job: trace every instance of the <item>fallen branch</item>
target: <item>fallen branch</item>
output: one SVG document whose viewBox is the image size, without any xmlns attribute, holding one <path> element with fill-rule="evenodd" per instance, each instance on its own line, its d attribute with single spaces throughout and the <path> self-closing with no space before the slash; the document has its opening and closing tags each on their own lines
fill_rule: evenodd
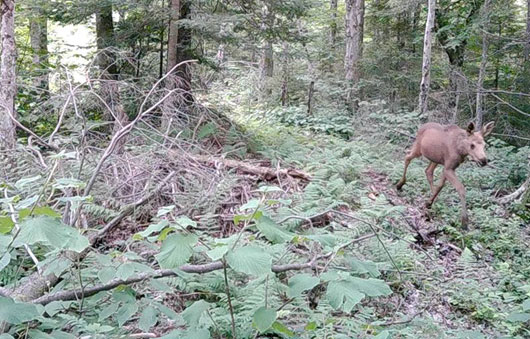
<svg viewBox="0 0 530 339">
<path fill-rule="evenodd" d="M 107 283 L 85 288 L 59 292 L 40 297 L 31 301 L 34 303 L 44 305 L 54 301 L 64 301 L 77 300 L 80 295 L 88 297 L 100 292 L 110 290 L 121 285 L 128 285 L 149 279 L 155 279 L 173 276 L 177 276 L 177 270 L 165 269 L 161 269 L 152 272 L 142 273 L 127 279 L 114 279 Z M 223 265 L 222 260 L 202 265 L 183 265 L 178 270 L 188 273 L 197 273 L 201 274 L 223 269 Z M 315 267 L 317 257 L 309 262 L 303 263 L 297 263 L 281 265 L 272 265 L 271 270 L 275 273 L 279 273 L 294 270 L 300 270 Z"/>
<path fill-rule="evenodd" d="M 310 181 L 311 177 L 308 173 L 294 168 L 280 169 L 255 165 L 253 165 L 247 162 L 230 159 L 199 155 L 192 155 L 192 159 L 203 163 L 212 164 L 220 163 L 225 166 L 230 168 L 234 168 L 246 173 L 260 176 L 267 180 L 269 180 L 283 176 L 288 176 L 306 181 Z"/>
<path fill-rule="evenodd" d="M 29 301 L 37 299 L 41 297 L 52 287 L 58 283 L 59 278 L 52 274 L 48 275 L 41 275 L 37 271 L 26 277 L 23 283 L 13 290 L 9 291 L 5 291 L 8 296 L 14 299 L 25 301 Z M 126 217 L 132 214 L 136 208 L 144 204 L 159 192 L 176 173 L 171 171 L 154 190 L 141 199 L 125 207 L 120 214 L 107 223 L 99 232 L 89 238 L 90 245 L 93 246 L 104 237 Z M 62 254 L 58 259 L 69 259 L 72 263 L 81 261 L 89 253 L 89 248 L 81 253 L 69 252 Z M 44 266 L 41 271 L 47 271 Z"/>
<path fill-rule="evenodd" d="M 519 197 L 523 196 L 526 191 L 530 188 L 530 175 L 525 182 L 515 191 L 514 192 L 499 199 L 497 200 L 502 204 L 508 204 L 518 199 L 519 199 Z"/>
</svg>

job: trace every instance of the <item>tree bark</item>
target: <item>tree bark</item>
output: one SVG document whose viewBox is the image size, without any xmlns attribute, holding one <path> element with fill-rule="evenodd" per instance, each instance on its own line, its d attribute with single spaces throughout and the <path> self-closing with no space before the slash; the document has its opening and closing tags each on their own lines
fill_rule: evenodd
<svg viewBox="0 0 530 339">
<path fill-rule="evenodd" d="M 527 0 L 526 3 L 526 44 L 524 50 L 524 61 L 526 62 L 530 61 L 530 0 Z"/>
<path fill-rule="evenodd" d="M 119 130 L 127 123 L 128 119 L 126 112 L 121 104 L 119 87 L 118 82 L 118 68 L 116 62 L 116 54 L 111 50 L 115 45 L 114 30 L 114 26 L 112 14 L 112 5 L 107 5 L 99 8 L 96 14 L 96 27 L 98 55 L 97 62 L 101 72 L 101 91 L 102 97 L 108 107 L 104 108 L 106 120 L 114 122 L 113 134 Z M 118 153 L 122 146 L 121 144 L 118 149 Z"/>
<path fill-rule="evenodd" d="M 420 86 L 419 105 L 419 112 L 423 115 L 427 112 L 428 97 L 430 86 L 430 79 L 432 43 L 432 34 L 434 26 L 436 0 L 428 0 L 428 12 L 427 19 L 425 27 L 424 40 L 423 54 L 422 71 L 422 77 Z"/>
<path fill-rule="evenodd" d="M 34 87 L 39 91 L 42 96 L 47 96 L 49 89 L 48 55 L 47 23 L 47 17 L 39 10 L 33 18 L 31 18 L 30 25 L 30 40 L 33 56 L 33 62 L 35 69 L 35 75 L 33 82 Z"/>
<path fill-rule="evenodd" d="M 330 3 L 331 18 L 330 29 L 330 37 L 331 49 L 335 49 L 336 45 L 337 31 L 337 18 L 338 4 L 338 0 L 331 0 Z"/>
<path fill-rule="evenodd" d="M 364 0 L 346 0 L 346 40 L 345 65 L 345 78 L 348 88 L 347 99 L 347 103 L 352 110 L 357 110 L 359 98 L 359 92 L 357 88 L 360 80 L 360 61 L 362 57 L 363 41 L 364 11 Z"/>
<path fill-rule="evenodd" d="M 0 149 L 7 149 L 14 148 L 16 142 L 15 125 L 12 119 L 16 114 L 14 107 L 14 103 L 17 89 L 16 80 L 16 55 L 15 32 L 14 20 L 15 4 L 15 0 L 2 0 L 0 7 L 1 22 L 0 31 L 1 49 L 0 60 Z"/>
<path fill-rule="evenodd" d="M 476 124 L 478 130 L 482 127 L 483 119 L 483 87 L 486 70 L 487 63 L 488 59 L 488 53 L 489 43 L 486 32 L 487 32 L 489 19 L 489 10 L 490 0 L 486 0 L 483 6 L 483 17 L 484 23 L 481 28 L 482 28 L 482 47 L 481 60 L 478 77 L 477 83 L 476 106 Z"/>
<path fill-rule="evenodd" d="M 287 106 L 288 100 L 288 93 L 289 71 L 289 52 L 288 48 L 289 46 L 287 42 L 283 42 L 282 61 L 282 77 L 281 98 L 281 102 L 282 106 Z"/>
<path fill-rule="evenodd" d="M 167 77 L 165 84 L 167 90 L 175 91 L 174 95 L 169 96 L 164 103 L 162 111 L 162 129 L 167 132 L 178 118 L 180 112 L 187 110 L 186 106 L 190 105 L 194 101 L 191 91 L 191 69 L 189 64 L 183 64 L 178 67 L 175 67 L 184 61 L 191 60 L 191 31 L 186 27 L 180 24 L 178 20 L 190 18 L 190 3 L 186 0 L 170 0 L 170 6 L 171 16 L 169 24 L 167 59 L 167 72 L 174 71 L 171 75 Z"/>
</svg>

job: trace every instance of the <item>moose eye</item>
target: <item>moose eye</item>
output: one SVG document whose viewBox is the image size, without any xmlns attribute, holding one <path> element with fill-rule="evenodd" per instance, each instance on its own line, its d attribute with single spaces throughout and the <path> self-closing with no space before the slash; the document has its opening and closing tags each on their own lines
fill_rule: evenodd
<svg viewBox="0 0 530 339">
<path fill-rule="evenodd" d="M 474 149 L 475 148 L 475 144 L 471 144 L 471 149 Z"/>
</svg>

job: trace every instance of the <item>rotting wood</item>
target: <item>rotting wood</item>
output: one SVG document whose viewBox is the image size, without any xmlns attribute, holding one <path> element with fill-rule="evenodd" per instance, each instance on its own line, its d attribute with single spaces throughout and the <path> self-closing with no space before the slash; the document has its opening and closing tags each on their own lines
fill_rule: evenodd
<svg viewBox="0 0 530 339">
<path fill-rule="evenodd" d="M 306 181 L 311 181 L 311 175 L 299 169 L 291 168 L 287 168 L 279 169 L 251 164 L 247 162 L 230 159 L 215 157 L 200 155 L 192 155 L 191 159 L 204 163 L 211 164 L 215 164 L 219 163 L 227 167 L 237 169 L 245 173 L 257 175 L 262 177 L 266 180 L 269 180 L 283 176 L 287 176 L 300 179 Z"/>
</svg>

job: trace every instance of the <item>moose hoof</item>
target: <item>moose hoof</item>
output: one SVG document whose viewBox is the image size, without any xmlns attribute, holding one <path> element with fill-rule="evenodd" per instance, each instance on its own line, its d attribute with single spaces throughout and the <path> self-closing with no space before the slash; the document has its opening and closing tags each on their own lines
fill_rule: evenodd
<svg viewBox="0 0 530 339">
<path fill-rule="evenodd" d="M 401 191 L 404 184 L 400 183 L 399 182 L 396 186 L 396 189 L 399 191 Z"/>
<path fill-rule="evenodd" d="M 428 201 L 425 203 L 426 210 L 427 209 L 431 209 L 432 205 L 432 202 Z"/>
</svg>

